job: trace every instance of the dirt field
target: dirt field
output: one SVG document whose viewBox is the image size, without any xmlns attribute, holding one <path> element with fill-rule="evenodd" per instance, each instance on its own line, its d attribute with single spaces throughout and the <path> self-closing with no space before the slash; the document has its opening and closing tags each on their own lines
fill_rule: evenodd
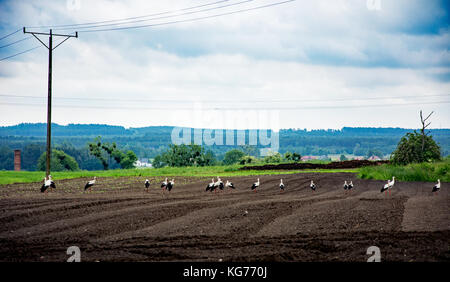
<svg viewBox="0 0 450 282">
<path fill-rule="evenodd" d="M 367 248 L 374 245 L 380 248 L 382 261 L 450 261 L 450 228 L 448 183 L 443 183 L 438 195 L 431 195 L 432 183 L 410 182 L 397 182 L 390 198 L 379 192 L 384 182 L 358 179 L 351 173 L 304 173 L 279 176 L 260 176 L 261 186 L 257 194 L 249 190 L 256 177 L 235 177 L 230 179 L 237 187 L 236 191 L 217 193 L 204 192 L 209 179 L 193 178 L 175 178 L 176 184 L 170 195 L 159 188 L 161 178 L 151 179 L 152 185 L 148 194 L 143 185 L 145 177 L 121 178 L 98 178 L 92 193 L 82 193 L 82 188 L 88 179 L 80 179 L 56 181 L 57 190 L 46 194 L 39 193 L 40 183 L 5 185 L 0 187 L 0 261 L 66 261 L 69 256 L 65 253 L 67 248 L 74 245 L 81 248 L 81 261 L 335 261 L 368 261 Z M 344 192 L 342 185 L 345 180 L 352 180 L 356 188 L 350 193 Z M 284 193 L 280 193 L 278 186 L 281 176 L 287 186 Z M 316 193 L 310 190 L 309 184 L 312 178 L 318 186 Z"/>
</svg>

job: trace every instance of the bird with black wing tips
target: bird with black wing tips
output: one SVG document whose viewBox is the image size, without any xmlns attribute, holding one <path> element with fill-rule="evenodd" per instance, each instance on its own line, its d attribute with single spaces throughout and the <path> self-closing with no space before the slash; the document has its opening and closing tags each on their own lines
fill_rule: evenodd
<svg viewBox="0 0 450 282">
<path fill-rule="evenodd" d="M 230 189 L 236 189 L 236 188 L 233 183 L 228 180 L 227 179 L 225 186 L 226 187 L 228 187 Z"/>
<path fill-rule="evenodd" d="M 313 181 L 314 180 L 311 180 L 310 187 L 313 192 L 315 192 L 317 188 Z"/>
<path fill-rule="evenodd" d="M 282 180 L 281 178 L 279 186 L 280 190 L 280 192 L 284 192 L 285 186 L 283 182 L 283 178 Z"/>
<path fill-rule="evenodd" d="M 209 183 L 206 188 L 206 192 L 208 191 L 212 192 L 214 190 L 215 184 L 214 178 L 212 178 L 212 182 Z"/>
<path fill-rule="evenodd" d="M 387 183 L 382 187 L 380 191 L 382 194 L 384 191 L 386 196 L 387 194 L 387 190 L 389 190 L 390 186 L 390 182 L 391 181 L 387 180 Z"/>
<path fill-rule="evenodd" d="M 50 181 L 50 186 L 52 189 L 53 192 L 53 189 L 56 189 L 56 185 L 54 181 L 52 180 L 52 176 L 50 175 L 49 174 L 48 178 Z"/>
<path fill-rule="evenodd" d="M 175 183 L 173 178 L 172 180 L 167 183 L 166 190 L 170 192 L 173 188 Z"/>
<path fill-rule="evenodd" d="M 51 184 L 50 179 L 49 181 L 46 177 L 42 180 L 44 180 L 44 182 L 42 186 L 41 187 L 41 192 L 44 193 L 44 192 L 47 193 L 47 189 L 49 188 Z"/>
<path fill-rule="evenodd" d="M 347 191 L 349 186 L 346 180 L 345 181 L 343 187 L 345 191 Z"/>
<path fill-rule="evenodd" d="M 85 188 L 84 186 L 84 190 L 85 192 L 88 188 L 90 192 L 91 190 L 92 192 L 92 186 L 94 186 L 96 182 L 96 176 L 94 176 L 94 179 L 86 183 Z"/>
<path fill-rule="evenodd" d="M 168 180 L 167 176 L 164 181 L 161 183 L 161 187 L 162 189 L 166 189 L 168 183 L 167 179 Z"/>
<path fill-rule="evenodd" d="M 215 184 L 215 186 L 219 188 L 221 192 L 222 190 L 223 192 L 224 187 L 224 183 L 223 182 L 220 178 L 221 177 L 217 177 L 218 179 L 218 180 Z"/>
<path fill-rule="evenodd" d="M 259 188 L 260 184 L 260 180 L 258 177 L 257 182 L 253 183 L 252 187 L 251 185 L 251 190 L 255 192 L 257 192 L 257 188 Z"/>
<path fill-rule="evenodd" d="M 351 180 L 350 183 L 348 185 L 348 190 L 351 191 L 351 190 L 354 186 Z"/>
<path fill-rule="evenodd" d="M 432 191 L 433 194 L 437 194 L 439 191 L 441 186 L 440 179 L 436 180 L 439 182 L 437 184 L 433 186 Z"/>
<path fill-rule="evenodd" d="M 145 185 L 144 183 L 146 190 L 147 193 L 150 186 L 150 182 L 147 178 L 145 181 Z"/>
</svg>

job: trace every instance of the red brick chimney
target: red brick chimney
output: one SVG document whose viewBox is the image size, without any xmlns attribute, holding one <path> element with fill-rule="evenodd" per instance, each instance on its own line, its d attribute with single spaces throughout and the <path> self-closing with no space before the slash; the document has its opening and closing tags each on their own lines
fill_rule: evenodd
<svg viewBox="0 0 450 282">
<path fill-rule="evenodd" d="M 14 150 L 14 170 L 16 171 L 20 171 L 21 169 L 21 151 L 19 150 Z"/>
</svg>

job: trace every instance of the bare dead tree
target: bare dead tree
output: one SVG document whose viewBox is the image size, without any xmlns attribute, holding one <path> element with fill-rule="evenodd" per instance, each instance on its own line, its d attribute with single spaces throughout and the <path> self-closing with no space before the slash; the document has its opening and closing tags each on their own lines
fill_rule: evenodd
<svg viewBox="0 0 450 282">
<path fill-rule="evenodd" d="M 434 112 L 433 110 L 425 119 L 423 119 L 422 110 L 420 110 L 420 115 L 422 126 L 421 132 L 422 136 L 422 143 L 421 152 L 423 157 L 425 141 L 425 137 L 428 133 L 425 132 L 425 129 L 432 123 L 430 122 L 426 123 L 427 121 Z"/>
</svg>

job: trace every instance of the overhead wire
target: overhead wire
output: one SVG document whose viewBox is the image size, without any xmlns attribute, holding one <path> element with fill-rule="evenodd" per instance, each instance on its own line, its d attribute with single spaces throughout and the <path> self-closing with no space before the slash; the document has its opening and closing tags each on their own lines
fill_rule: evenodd
<svg viewBox="0 0 450 282">
<path fill-rule="evenodd" d="M 41 47 L 44 47 L 41 45 L 37 45 L 39 46 L 36 46 L 32 48 L 16 53 L 12 55 L 10 55 L 6 57 L 0 58 L 0 61 L 6 60 L 10 58 L 12 58 L 19 55 L 30 52 Z M 60 39 L 60 40 L 55 42 L 55 44 L 57 44 L 63 40 L 65 39 Z"/>
<path fill-rule="evenodd" d="M 297 1 L 295 0 L 287 0 L 268 4 L 250 8 L 244 9 L 218 14 L 201 17 L 167 22 L 145 25 L 136 26 L 120 27 L 108 29 L 96 29 L 80 31 L 79 33 L 108 31 L 130 29 L 157 26 L 172 24 L 178 23 L 189 22 L 211 18 L 239 13 L 265 8 L 283 4 L 290 2 Z M 37 47 L 26 50 L 0 59 L 2 61 L 25 53 L 29 52 L 38 48 L 38 45 Z M 227 1 L 217 1 L 212 3 L 195 6 L 196 8 L 219 3 Z M 19 29 L 1 38 L 0 40 L 5 38 L 16 33 L 23 29 Z M 241 3 L 253 1 L 254 0 L 247 0 L 236 3 L 232 4 L 235 5 Z M 193 7 L 188 7 L 183 10 L 195 8 Z M 18 43 L 17 41 L 13 44 Z"/>
<path fill-rule="evenodd" d="M 207 19 L 229 15 L 246 12 L 261 9 L 275 6 L 295 1 L 297 0 L 285 0 L 287 1 L 282 1 L 268 4 L 249 8 L 243 9 L 211 15 L 200 17 L 180 20 L 158 23 L 142 25 L 138 25 L 126 27 L 120 27 L 104 29 L 99 29 L 85 30 L 79 32 L 81 33 L 101 32 L 110 31 L 124 30 L 131 29 L 135 29 L 149 27 L 167 25 L 179 23 L 191 22 L 201 20 Z"/>
<path fill-rule="evenodd" d="M 26 37 L 24 38 L 13 42 L 2 46 L 0 46 L 0 49 L 3 48 L 11 46 L 21 42 L 29 39 L 32 38 L 31 35 L 30 37 Z"/>
<path fill-rule="evenodd" d="M 414 95 L 391 97 L 384 96 L 368 97 L 344 97 L 331 99 L 327 98 L 317 99 L 268 99 L 256 100 L 258 99 L 244 100 L 240 99 L 238 103 L 293 103 L 316 102 L 326 102 L 333 101 L 337 102 L 342 101 L 355 101 L 378 100 L 412 99 L 411 98 L 427 99 L 435 97 L 450 97 L 450 94 L 434 94 L 432 95 Z M 158 102 L 181 103 L 191 103 L 201 102 L 209 103 L 207 102 L 216 103 L 236 103 L 236 100 L 232 100 L 216 99 L 212 100 L 204 99 L 178 99 L 133 99 L 127 98 L 127 99 L 92 97 L 53 97 L 54 99 L 59 100 L 103 101 L 114 102 L 116 101 L 121 102 Z M 4 94 L 0 94 L 0 97 L 32 99 L 46 99 L 46 96 L 18 95 Z"/>
<path fill-rule="evenodd" d="M 103 21 L 93 22 L 74 24 L 57 25 L 37 26 L 30 26 L 29 28 L 50 28 L 71 27 L 80 27 L 86 25 L 94 25 L 98 24 L 123 21 L 136 19 L 167 14 L 177 12 L 203 7 L 217 4 L 230 1 L 231 0 L 220 0 L 222 1 L 217 1 L 210 3 L 184 8 L 181 9 L 168 11 L 155 13 L 141 16 L 138 16 L 125 18 L 113 20 L 109 20 Z"/>
<path fill-rule="evenodd" d="M 21 28 L 11 33 L 4 36 L 0 37 L 0 40 L 2 40 L 18 32 L 22 30 Z"/>
<path fill-rule="evenodd" d="M 165 16 L 155 17 L 157 18 L 144 19 L 128 21 L 127 22 L 115 23 L 103 24 L 93 25 L 77 28 L 78 32 L 82 32 L 85 30 L 89 30 L 93 28 L 103 27 L 116 26 L 126 25 L 150 21 L 170 18 L 177 17 L 194 14 L 206 12 L 215 10 L 229 7 L 239 5 L 250 2 L 254 1 L 256 0 L 246 0 L 235 3 L 228 4 L 217 7 L 208 8 L 196 11 L 187 12 L 179 14 Z M 53 30 L 71 30 L 75 28 L 73 28 L 57 28 Z"/>
<path fill-rule="evenodd" d="M 0 61 L 6 60 L 13 57 L 29 52 L 41 47 L 43 46 L 40 45 L 38 46 L 37 46 L 33 48 L 28 49 L 24 51 L 2 58 L 0 58 Z"/>
</svg>

